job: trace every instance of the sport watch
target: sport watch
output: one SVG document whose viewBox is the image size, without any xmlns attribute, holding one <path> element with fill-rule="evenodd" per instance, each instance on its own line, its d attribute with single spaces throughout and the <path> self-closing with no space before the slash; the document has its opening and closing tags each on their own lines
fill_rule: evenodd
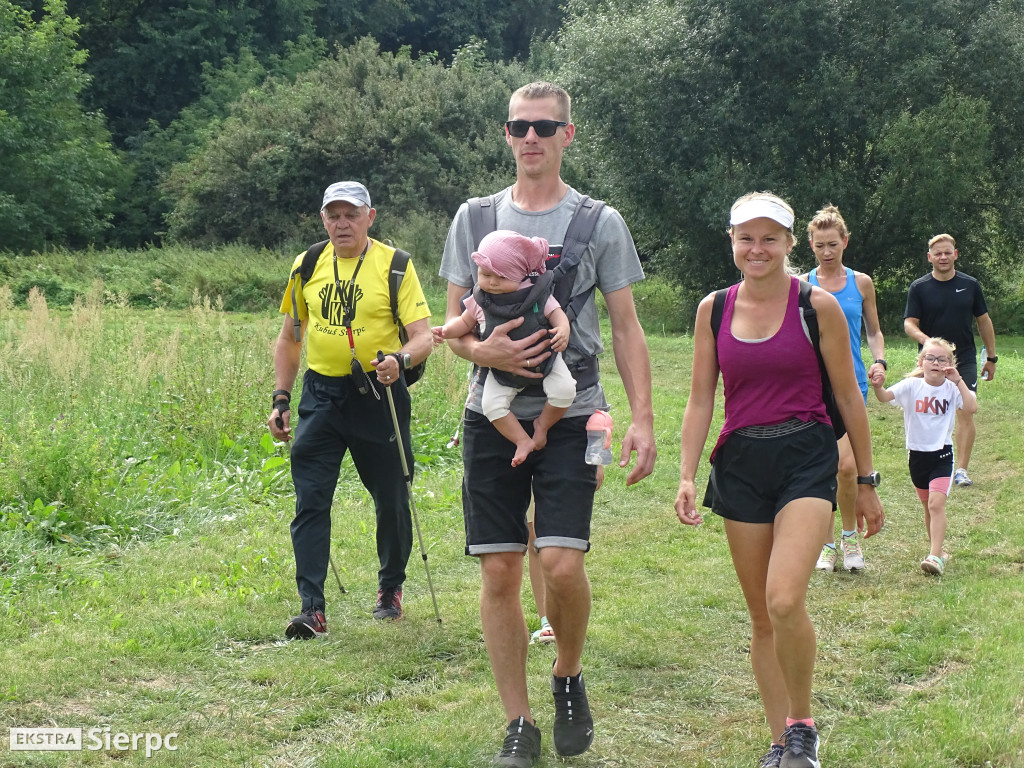
<svg viewBox="0 0 1024 768">
<path fill-rule="evenodd" d="M 881 480 L 881 476 L 878 471 L 874 471 L 865 476 L 857 476 L 857 484 L 869 485 L 873 487 L 879 487 Z"/>
<path fill-rule="evenodd" d="M 407 353 L 399 353 L 397 352 L 390 355 L 395 358 L 398 363 L 400 371 L 404 371 L 412 367 L 411 364 L 411 355 Z"/>
<path fill-rule="evenodd" d="M 988 362 L 990 362 L 994 364 L 998 362 L 998 355 L 996 356 L 988 357 L 986 358 Z"/>
</svg>

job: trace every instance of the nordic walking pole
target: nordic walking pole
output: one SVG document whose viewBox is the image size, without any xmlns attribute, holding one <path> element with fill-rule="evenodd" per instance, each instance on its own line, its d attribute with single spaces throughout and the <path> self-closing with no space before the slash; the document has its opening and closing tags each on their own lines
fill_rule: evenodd
<svg viewBox="0 0 1024 768">
<path fill-rule="evenodd" d="M 437 621 L 441 625 L 441 618 L 439 614 L 436 598 L 429 569 L 427 553 L 425 549 L 412 490 L 412 479 L 405 453 L 399 423 L 390 386 L 384 386 L 386 392 L 395 431 L 395 436 L 401 462 L 403 473 L 407 486 L 413 522 L 415 527 L 430 592 Z M 377 357 L 378 362 L 384 361 L 384 354 L 379 349 Z"/>
<path fill-rule="evenodd" d="M 334 563 L 333 558 L 329 552 L 329 560 L 331 568 L 335 576 L 339 589 L 342 594 L 347 594 L 346 589 L 342 585 L 338 572 Z"/>
</svg>

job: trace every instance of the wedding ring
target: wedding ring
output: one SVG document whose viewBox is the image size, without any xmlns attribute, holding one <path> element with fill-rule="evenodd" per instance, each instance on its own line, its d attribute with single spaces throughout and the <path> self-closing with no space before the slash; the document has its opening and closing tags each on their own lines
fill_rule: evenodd
<svg viewBox="0 0 1024 768">
<path fill-rule="evenodd" d="M 527 366 L 525 367 L 532 367 L 531 363 L 531 359 L 528 359 L 527 362 Z"/>
</svg>

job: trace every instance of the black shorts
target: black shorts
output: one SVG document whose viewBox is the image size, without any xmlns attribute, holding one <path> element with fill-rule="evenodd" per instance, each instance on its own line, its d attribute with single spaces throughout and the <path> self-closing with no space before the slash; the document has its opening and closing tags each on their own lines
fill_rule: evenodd
<svg viewBox="0 0 1024 768">
<path fill-rule="evenodd" d="M 972 393 L 977 391 L 978 377 L 978 366 L 976 361 L 972 357 L 964 361 L 958 361 L 957 370 Z"/>
<path fill-rule="evenodd" d="M 546 448 L 530 453 L 519 467 L 510 466 L 516 446 L 500 434 L 490 421 L 481 414 L 466 410 L 463 432 L 464 479 L 462 489 L 467 556 L 501 552 L 526 552 L 528 539 L 526 515 L 532 497 L 537 501 L 534 522 L 537 549 L 555 546 L 588 551 L 593 501 L 597 485 L 597 467 L 584 462 L 587 439 L 586 426 L 589 416 L 563 418 L 549 430 Z M 525 430 L 532 435 L 532 421 L 521 421 Z"/>
<path fill-rule="evenodd" d="M 934 451 L 920 451 L 910 450 L 908 462 L 911 479 L 915 488 L 928 490 L 932 480 L 952 477 L 953 471 L 953 451 L 951 445 L 946 445 L 941 449 Z"/>
<path fill-rule="evenodd" d="M 716 453 L 703 505 L 722 517 L 739 522 L 771 524 L 782 508 L 795 499 L 808 497 L 826 499 L 836 509 L 838 454 L 837 442 L 831 426 L 818 422 L 811 422 L 796 431 L 773 437 L 754 437 L 738 432 L 732 433 Z"/>
</svg>

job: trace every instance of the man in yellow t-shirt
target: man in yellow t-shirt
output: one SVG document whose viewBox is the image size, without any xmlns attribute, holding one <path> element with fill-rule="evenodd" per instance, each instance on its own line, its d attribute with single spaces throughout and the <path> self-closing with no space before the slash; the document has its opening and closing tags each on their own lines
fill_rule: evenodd
<svg viewBox="0 0 1024 768">
<path fill-rule="evenodd" d="M 412 529 L 408 489 L 396 447 L 392 415 L 384 387 L 390 387 L 409 468 L 414 466 L 410 437 L 410 399 L 403 372 L 428 357 L 433 346 L 429 324 L 430 314 L 412 262 L 408 263 L 398 296 L 398 312 L 409 338 L 403 346 L 391 312 L 388 279 L 394 249 L 367 236 L 376 215 L 366 188 L 358 182 L 340 181 L 326 188 L 320 214 L 330 239 L 305 285 L 297 273 L 304 254 L 297 257 L 279 309 L 286 317 L 274 351 L 275 388 L 268 426 L 276 440 L 291 440 L 290 393 L 300 366 L 301 338 L 307 339 L 307 363 L 291 455 L 292 476 L 296 492 L 296 512 L 290 528 L 296 563 L 296 579 L 302 610 L 286 627 L 287 637 L 310 638 L 326 633 L 324 586 L 329 566 L 331 507 L 343 456 L 349 451 L 361 480 L 375 501 L 379 591 L 372 616 L 379 619 L 401 619 L 402 586 L 412 546 Z M 302 322 L 297 342 L 292 314 Z M 381 363 L 376 360 L 378 350 L 387 355 Z"/>
</svg>

